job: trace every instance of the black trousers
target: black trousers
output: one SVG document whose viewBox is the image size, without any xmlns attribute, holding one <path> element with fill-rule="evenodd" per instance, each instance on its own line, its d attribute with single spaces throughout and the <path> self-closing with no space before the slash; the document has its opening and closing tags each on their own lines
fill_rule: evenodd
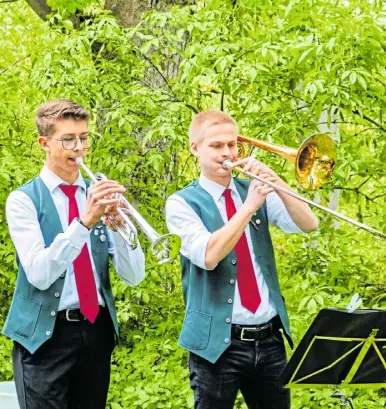
<svg viewBox="0 0 386 409">
<path fill-rule="evenodd" d="M 115 339 L 113 325 L 109 314 L 106 308 L 101 308 L 94 325 L 86 320 L 71 322 L 57 318 L 52 338 L 42 345 L 34 354 L 30 354 L 25 348 L 15 342 L 12 354 L 15 381 L 20 409 L 105 409 L 110 377 L 110 364 L 111 354 L 115 344 Z"/>
<path fill-rule="evenodd" d="M 249 409 L 290 409 L 290 394 L 288 389 L 285 389 L 277 382 L 287 362 L 284 343 L 281 333 L 278 329 L 265 339 L 256 341 L 243 341 L 232 338 L 231 345 L 223 354 L 215 364 L 211 363 L 195 354 L 191 353 L 189 358 L 190 380 L 191 387 L 194 391 L 195 409 L 233 409 L 238 391 L 240 390 Z"/>
</svg>

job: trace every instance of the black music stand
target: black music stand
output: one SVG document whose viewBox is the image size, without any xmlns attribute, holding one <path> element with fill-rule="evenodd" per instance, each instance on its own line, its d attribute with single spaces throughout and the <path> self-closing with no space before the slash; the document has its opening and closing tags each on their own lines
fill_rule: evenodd
<svg viewBox="0 0 386 409">
<path fill-rule="evenodd" d="M 282 374 L 280 380 L 285 387 L 292 388 L 330 388 L 335 385 L 339 387 L 352 388 L 381 388 L 386 387 L 386 312 L 381 310 L 357 310 L 350 312 L 346 310 L 328 309 L 323 309 L 319 313 L 307 331 Z M 341 409 L 345 406 L 353 407 L 352 401 L 339 392 L 332 394 L 332 396 L 340 399 Z"/>
</svg>

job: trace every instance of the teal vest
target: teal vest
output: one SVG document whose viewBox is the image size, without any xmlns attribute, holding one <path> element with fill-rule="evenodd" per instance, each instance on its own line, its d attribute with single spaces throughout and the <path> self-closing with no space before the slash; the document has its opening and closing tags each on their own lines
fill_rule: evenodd
<svg viewBox="0 0 386 409">
<path fill-rule="evenodd" d="M 19 260 L 17 259 L 19 269 L 15 291 L 8 316 L 2 333 L 13 339 L 25 347 L 30 353 L 34 353 L 40 346 L 52 336 L 54 329 L 58 307 L 64 283 L 65 273 L 53 283 L 48 289 L 43 291 L 38 289 L 29 283 Z M 63 231 L 59 216 L 50 193 L 40 177 L 37 177 L 19 189 L 30 197 L 36 209 L 40 226 L 44 239 L 46 247 L 50 246 L 57 235 Z M 91 249 L 93 259 L 97 272 L 100 277 L 102 293 L 113 322 L 116 333 L 118 336 L 118 327 L 114 303 L 108 271 L 109 254 L 107 241 L 101 242 L 98 237 L 91 233 Z M 101 230 L 107 235 L 104 224 Z M 85 180 L 87 187 L 90 184 Z M 96 224 L 101 225 L 101 221 Z"/>
<path fill-rule="evenodd" d="M 183 293 L 186 307 L 185 317 L 179 341 L 179 345 L 211 362 L 215 363 L 225 350 L 230 346 L 231 332 L 231 326 L 237 267 L 237 256 L 233 250 L 211 271 L 202 269 L 191 263 L 189 259 L 181 256 Z M 269 290 L 270 296 L 279 314 L 287 338 L 292 348 L 292 343 L 287 312 L 280 289 L 276 268 L 272 243 L 269 231 L 266 204 L 264 204 L 253 216 L 250 223 L 250 230 L 254 250 Z M 214 232 L 224 226 L 223 220 L 211 195 L 196 181 L 177 193 L 191 206 L 203 222 L 208 231 Z M 234 182 L 243 202 L 246 198 L 250 181 L 235 178 Z M 256 219 L 260 219 L 260 224 L 256 224 Z"/>
</svg>

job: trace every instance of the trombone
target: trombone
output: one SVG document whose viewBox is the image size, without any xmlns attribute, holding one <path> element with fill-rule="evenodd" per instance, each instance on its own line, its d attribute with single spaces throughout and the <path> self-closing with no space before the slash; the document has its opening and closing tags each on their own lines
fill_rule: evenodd
<svg viewBox="0 0 386 409">
<path fill-rule="evenodd" d="M 253 145 L 277 154 L 295 163 L 295 174 L 299 184 L 308 189 L 314 189 L 329 181 L 336 161 L 336 153 L 334 143 L 327 134 L 315 134 L 307 138 L 298 149 L 288 147 L 270 143 L 242 136 L 238 136 L 238 143 L 241 143 L 241 156 L 250 156 L 246 152 L 245 144 L 250 143 Z M 377 238 L 385 240 L 386 236 L 384 233 L 323 206 L 306 198 L 294 192 L 290 191 L 249 172 L 238 166 L 234 167 L 231 160 L 225 160 L 222 165 L 224 169 L 234 169 L 249 177 L 264 183 L 278 191 L 286 194 L 328 213 L 333 216 L 352 224 L 369 232 Z"/>
<path fill-rule="evenodd" d="M 108 218 L 112 225 L 125 241 L 131 249 L 135 249 L 138 244 L 138 233 L 136 228 L 129 216 L 133 218 L 151 242 L 150 251 L 157 260 L 158 264 L 170 262 L 178 255 L 181 245 L 181 240 L 176 234 L 170 234 L 160 235 L 140 214 L 128 200 L 121 194 L 116 194 L 122 207 L 117 207 L 118 214 L 122 217 L 123 221 L 117 221 L 112 215 Z M 93 174 L 89 168 L 84 163 L 82 158 L 76 157 L 76 163 L 80 165 L 93 182 L 96 183 L 101 180 L 108 179 L 105 175 L 101 173 Z"/>
<path fill-rule="evenodd" d="M 295 164 L 295 175 L 298 182 L 304 189 L 311 190 L 317 189 L 331 179 L 333 169 L 336 162 L 336 151 L 335 144 L 331 138 L 326 134 L 319 133 L 310 136 L 304 140 L 298 149 L 267 142 L 239 135 L 238 140 L 240 156 L 245 157 L 250 156 L 251 150 L 247 151 L 246 145 L 247 143 L 276 154 L 286 159 Z"/>
</svg>

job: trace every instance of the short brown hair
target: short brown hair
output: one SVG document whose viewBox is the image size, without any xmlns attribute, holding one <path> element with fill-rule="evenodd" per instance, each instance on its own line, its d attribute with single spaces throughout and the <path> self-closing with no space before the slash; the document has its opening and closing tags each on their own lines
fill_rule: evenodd
<svg viewBox="0 0 386 409">
<path fill-rule="evenodd" d="M 57 120 L 65 119 L 84 120 L 88 121 L 89 117 L 88 111 L 80 105 L 67 99 L 59 99 L 55 100 L 49 101 L 39 107 L 35 121 L 38 130 L 39 136 L 51 136 L 55 131 L 55 125 Z"/>
<path fill-rule="evenodd" d="M 215 110 L 207 110 L 209 111 L 204 111 L 194 116 L 191 122 L 189 129 L 189 137 L 190 143 L 195 142 L 199 142 L 208 128 L 212 126 L 224 124 L 233 124 L 238 132 L 238 127 L 236 122 L 231 116 L 224 112 Z"/>
</svg>

